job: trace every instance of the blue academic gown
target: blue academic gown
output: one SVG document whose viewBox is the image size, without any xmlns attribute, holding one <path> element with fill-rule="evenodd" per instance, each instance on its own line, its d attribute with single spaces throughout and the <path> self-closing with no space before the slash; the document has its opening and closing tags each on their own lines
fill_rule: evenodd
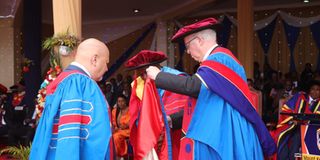
<svg viewBox="0 0 320 160">
<path fill-rule="evenodd" d="M 37 128 L 35 136 L 32 145 L 30 156 L 30 160 L 49 160 L 53 159 L 60 160 L 66 159 L 71 160 L 87 159 L 94 160 L 110 159 L 109 148 L 109 143 L 111 135 L 111 125 L 108 114 L 108 105 L 101 91 L 96 82 L 86 75 L 85 72 L 76 66 L 70 65 L 64 72 L 60 74 L 56 80 L 51 83 L 48 87 L 44 111 Z"/>
<path fill-rule="evenodd" d="M 197 160 L 209 159 L 228 160 L 236 159 L 243 160 L 261 160 L 264 158 L 263 153 L 270 156 L 275 150 L 275 145 L 264 124 L 254 109 L 243 96 L 241 90 L 238 90 L 231 81 L 227 79 L 213 69 L 207 66 L 201 65 L 197 72 L 197 74 L 203 82 L 200 91 L 194 113 L 186 136 L 194 140 L 194 159 Z M 231 56 L 221 52 L 211 54 L 206 61 L 211 61 L 216 62 L 232 70 L 234 76 L 238 76 L 240 81 L 246 81 L 245 71 L 241 65 Z"/>
</svg>

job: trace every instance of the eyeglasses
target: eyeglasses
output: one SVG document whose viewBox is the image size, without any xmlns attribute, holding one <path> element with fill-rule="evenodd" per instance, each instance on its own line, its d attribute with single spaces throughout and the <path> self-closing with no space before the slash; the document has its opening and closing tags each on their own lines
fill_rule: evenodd
<svg viewBox="0 0 320 160">
<path fill-rule="evenodd" d="M 185 42 L 185 48 L 186 46 L 185 52 L 187 53 L 188 52 L 190 43 L 197 38 L 199 37 L 196 36 L 187 42 Z"/>
<path fill-rule="evenodd" d="M 190 40 L 189 41 L 185 43 L 186 48 L 188 48 L 188 47 L 193 40 L 199 37 L 196 36 Z"/>
</svg>

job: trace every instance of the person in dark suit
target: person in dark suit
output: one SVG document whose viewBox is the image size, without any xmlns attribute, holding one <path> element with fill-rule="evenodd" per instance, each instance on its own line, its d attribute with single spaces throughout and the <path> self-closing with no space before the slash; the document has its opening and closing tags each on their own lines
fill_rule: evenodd
<svg viewBox="0 0 320 160">
<path fill-rule="evenodd" d="M 28 145 L 32 140 L 34 132 L 34 127 L 33 127 L 31 119 L 34 109 L 31 109 L 31 107 L 26 105 L 24 80 L 23 82 L 23 80 L 18 83 L 10 87 L 10 90 L 8 94 L 7 101 L 4 105 L 5 115 L 4 114 L 4 119 L 7 125 L 8 129 L 8 145 L 15 145 L 19 144 Z"/>
<path fill-rule="evenodd" d="M 270 156 L 276 151 L 276 146 L 264 124 L 254 108 L 249 89 L 246 82 L 246 77 L 244 69 L 240 63 L 228 49 L 218 46 L 217 41 L 216 30 L 221 27 L 216 19 L 212 18 L 208 18 L 182 28 L 172 38 L 173 42 L 183 41 L 186 47 L 187 52 L 192 58 L 200 63 L 197 73 L 191 76 L 184 77 L 162 72 L 156 66 L 151 66 L 146 69 L 148 77 L 155 80 L 156 86 L 163 89 L 183 94 L 198 98 L 195 108 L 191 108 L 188 112 L 192 112 L 192 117 L 186 134 L 189 141 L 182 144 L 181 148 L 185 149 L 184 155 L 180 153 L 180 159 L 190 159 L 191 156 L 195 159 L 208 159 L 209 156 L 212 159 L 264 159 L 264 154 Z"/>
</svg>

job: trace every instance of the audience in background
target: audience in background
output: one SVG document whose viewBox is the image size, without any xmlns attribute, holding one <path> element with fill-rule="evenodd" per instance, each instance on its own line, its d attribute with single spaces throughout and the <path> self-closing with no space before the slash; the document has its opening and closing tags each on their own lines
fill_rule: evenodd
<svg viewBox="0 0 320 160">
<path fill-rule="evenodd" d="M 301 147 L 301 143 L 300 126 L 293 116 L 280 114 L 278 123 L 275 131 L 271 132 L 278 146 L 277 158 L 280 160 L 285 159 L 295 159 L 295 153 L 300 153 L 299 148 Z M 292 96 L 282 107 L 281 112 L 286 113 L 296 113 L 319 114 L 320 107 L 318 107 L 320 104 L 319 100 L 320 96 L 320 82 L 318 81 L 310 80 L 307 88 L 307 92 L 300 92 Z"/>
<path fill-rule="evenodd" d="M 124 86 L 123 82 L 124 83 L 123 79 L 123 75 L 119 73 L 118 75 L 117 73 L 116 79 L 117 87 L 117 91 L 115 91 L 119 94 L 121 94 L 123 90 L 123 84 Z"/>
<path fill-rule="evenodd" d="M 25 92 L 25 85 L 23 80 L 18 83 L 10 87 L 10 91 L 9 91 L 7 99 L 7 103 L 4 104 L 4 109 L 5 113 L 4 116 L 4 120 L 8 128 L 8 145 L 15 145 L 22 144 L 26 145 L 30 143 L 32 140 L 34 132 L 33 123 L 32 125 L 33 122 L 31 121 L 33 113 L 34 110 L 30 109 L 31 107 L 26 105 Z"/>
<path fill-rule="evenodd" d="M 306 91 L 308 86 L 308 85 L 313 78 L 313 74 L 312 67 L 311 63 L 307 63 L 306 62 L 305 67 L 300 76 L 300 80 L 301 84 L 300 83 L 301 89 L 301 90 Z"/>
<path fill-rule="evenodd" d="M 105 85 L 106 89 L 105 87 L 105 94 L 104 92 L 107 102 L 108 100 L 109 105 L 111 109 L 112 110 L 115 103 L 115 96 L 112 88 L 112 84 L 110 82 L 106 82 Z"/>
</svg>

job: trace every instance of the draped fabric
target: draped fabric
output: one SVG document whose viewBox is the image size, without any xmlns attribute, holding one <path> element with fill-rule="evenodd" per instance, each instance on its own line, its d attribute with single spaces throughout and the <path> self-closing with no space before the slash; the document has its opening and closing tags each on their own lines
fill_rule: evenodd
<svg viewBox="0 0 320 160">
<path fill-rule="evenodd" d="M 23 28 L 24 36 L 23 40 L 24 52 L 24 56 L 32 61 L 34 63 L 30 67 L 29 72 L 23 74 L 24 77 L 26 90 L 26 103 L 30 108 L 31 116 L 34 109 L 34 105 L 35 105 L 34 101 L 38 92 L 41 82 L 41 69 L 40 65 L 41 61 L 41 31 L 41 16 L 41 0 L 28 0 L 30 1 L 25 1 L 24 6 L 24 11 Z"/>
<path fill-rule="evenodd" d="M 268 64 L 268 51 L 270 47 L 270 44 L 273 36 L 274 28 L 275 30 L 276 19 L 274 19 L 270 24 L 263 28 L 257 31 L 261 45 L 263 49 L 264 53 L 265 63 Z"/>
<path fill-rule="evenodd" d="M 163 105 L 161 104 L 159 95 L 155 86 L 154 81 L 147 78 L 143 86 L 143 90 L 142 99 L 139 98 L 139 93 L 136 92 L 139 87 L 139 82 L 136 78 L 133 83 L 132 93 L 130 100 L 129 109 L 131 118 L 130 121 L 130 130 L 131 128 L 130 139 L 134 153 L 134 159 L 142 159 L 154 149 L 156 149 L 158 158 L 161 160 L 171 160 L 171 148 L 170 136 L 168 133 L 168 123 L 165 116 Z M 162 144 L 158 148 L 158 141 L 161 136 L 163 139 Z"/>
<path fill-rule="evenodd" d="M 312 34 L 313 37 L 315 41 L 319 51 L 317 61 L 317 67 L 316 69 L 319 73 L 320 69 L 320 21 L 319 21 L 315 23 L 310 26 L 310 27 Z"/>
<path fill-rule="evenodd" d="M 304 16 L 303 18 L 301 17 L 293 16 L 292 14 L 288 13 L 287 13 L 284 11 L 278 10 L 269 16 L 265 18 L 254 22 L 254 31 L 256 31 L 266 27 L 267 26 L 274 20 L 279 16 L 284 22 L 292 26 L 297 27 L 306 27 L 311 25 L 315 23 L 320 20 L 320 15 L 313 16 L 305 18 Z M 237 26 L 237 19 L 234 18 L 234 17 L 227 14 L 225 14 L 224 17 L 227 17 L 233 25 Z"/>
<path fill-rule="evenodd" d="M 288 45 L 290 52 L 290 71 L 292 72 L 296 71 L 296 67 L 294 59 L 294 51 L 295 45 L 297 41 L 297 39 L 299 35 L 300 28 L 292 26 L 284 22 L 283 21 L 285 32 L 286 32 L 286 36 Z"/>
<path fill-rule="evenodd" d="M 136 134 L 135 136 L 137 126 L 137 122 L 136 122 L 139 117 L 139 112 L 141 108 L 141 99 L 138 93 L 137 92 L 138 87 L 140 86 L 139 83 L 143 83 L 142 85 L 144 86 L 144 82 L 139 80 L 137 77 L 132 83 L 133 83 L 132 88 L 132 90 L 130 98 L 129 107 L 130 117 L 130 121 L 129 126 L 131 131 L 130 138 L 131 143 L 134 144 L 135 142 Z"/>
<path fill-rule="evenodd" d="M 151 23 L 153 24 L 150 24 L 148 29 L 143 33 L 141 35 L 125 52 L 121 55 L 109 69 L 104 75 L 102 81 L 104 81 L 114 74 L 117 70 L 117 69 L 121 67 L 130 56 L 135 50 L 143 41 L 147 36 L 150 32 L 156 28 L 156 23 Z"/>
</svg>

